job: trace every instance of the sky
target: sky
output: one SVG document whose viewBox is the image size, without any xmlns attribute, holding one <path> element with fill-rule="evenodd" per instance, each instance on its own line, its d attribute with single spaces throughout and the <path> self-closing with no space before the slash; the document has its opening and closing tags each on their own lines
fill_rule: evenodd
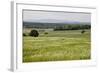
<svg viewBox="0 0 100 73">
<path fill-rule="evenodd" d="M 47 23 L 52 22 L 58 23 L 61 22 L 86 22 L 90 23 L 91 21 L 91 14 L 89 13 L 73 12 L 60 12 L 46 11 L 37 11 L 27 10 L 23 10 L 23 21 L 32 22 L 49 22 Z"/>
</svg>

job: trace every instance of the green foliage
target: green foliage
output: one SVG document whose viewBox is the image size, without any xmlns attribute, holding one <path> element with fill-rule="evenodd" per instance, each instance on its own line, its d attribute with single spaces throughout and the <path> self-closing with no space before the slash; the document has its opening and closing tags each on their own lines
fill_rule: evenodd
<svg viewBox="0 0 100 73">
<path fill-rule="evenodd" d="M 86 29 L 90 29 L 91 27 L 91 25 L 85 25 L 73 24 L 72 25 L 70 24 L 71 25 L 61 26 L 54 28 L 54 31 L 60 30 L 58 31 L 65 30 L 75 30 Z"/>
<path fill-rule="evenodd" d="M 23 36 L 27 36 L 24 32 L 23 35 Z"/>
<path fill-rule="evenodd" d="M 48 32 L 43 33 L 46 34 L 48 34 Z"/>
<path fill-rule="evenodd" d="M 86 32 L 87 31 L 83 30 L 81 32 L 82 34 Z"/>
<path fill-rule="evenodd" d="M 28 34 L 31 36 L 38 37 L 39 35 L 38 31 L 36 30 L 30 30 L 32 31 Z"/>
</svg>

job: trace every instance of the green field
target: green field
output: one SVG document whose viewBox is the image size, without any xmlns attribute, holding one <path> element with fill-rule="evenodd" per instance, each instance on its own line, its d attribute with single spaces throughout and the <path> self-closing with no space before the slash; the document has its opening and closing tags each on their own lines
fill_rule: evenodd
<svg viewBox="0 0 100 73">
<path fill-rule="evenodd" d="M 35 37 L 25 36 L 23 38 L 23 62 L 33 62 L 48 61 L 57 61 L 72 60 L 83 60 L 90 59 L 91 57 L 91 48 L 90 44 L 91 46 L 90 30 L 84 30 L 87 31 L 83 34 L 81 34 L 81 30 L 74 30 L 58 31 L 50 31 L 49 30 L 45 31 L 49 34 L 44 34 L 45 32 L 39 32 L 40 36 L 39 34 L 39 37 Z M 26 32 L 26 35 L 29 31 L 28 29 L 24 32 Z"/>
</svg>

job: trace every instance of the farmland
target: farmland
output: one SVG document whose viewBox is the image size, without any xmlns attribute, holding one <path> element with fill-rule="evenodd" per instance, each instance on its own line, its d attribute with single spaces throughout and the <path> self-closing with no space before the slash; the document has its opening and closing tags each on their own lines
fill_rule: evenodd
<svg viewBox="0 0 100 73">
<path fill-rule="evenodd" d="M 90 34 L 91 36 L 90 31 L 90 29 L 84 31 L 87 31 L 83 34 L 82 35 L 81 30 L 74 30 L 58 31 L 54 31 L 51 29 L 47 29 L 44 31 L 36 29 L 39 31 L 39 35 L 38 37 L 24 36 L 23 37 L 23 61 L 24 63 L 29 62 L 33 62 L 48 61 L 57 61 L 72 60 L 86 60 L 91 58 L 91 48 L 90 50 L 91 46 L 89 45 L 91 45 Z M 26 34 L 28 34 L 29 33 L 31 29 L 25 29 L 22 31 Z"/>
</svg>

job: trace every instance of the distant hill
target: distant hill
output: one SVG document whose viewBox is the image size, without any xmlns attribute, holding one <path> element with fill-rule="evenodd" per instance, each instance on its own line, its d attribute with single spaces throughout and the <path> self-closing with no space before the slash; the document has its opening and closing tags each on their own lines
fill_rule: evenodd
<svg viewBox="0 0 100 73">
<path fill-rule="evenodd" d="M 66 22 L 62 22 L 62 24 L 60 20 L 58 24 L 58 22 L 51 22 L 50 24 L 50 20 L 47 24 L 47 22 L 25 22 L 24 20 L 23 25 L 23 27 L 28 28 L 51 28 L 60 27 L 68 25 L 90 25 L 90 23 L 84 22 L 68 22 L 70 21 Z"/>
</svg>

